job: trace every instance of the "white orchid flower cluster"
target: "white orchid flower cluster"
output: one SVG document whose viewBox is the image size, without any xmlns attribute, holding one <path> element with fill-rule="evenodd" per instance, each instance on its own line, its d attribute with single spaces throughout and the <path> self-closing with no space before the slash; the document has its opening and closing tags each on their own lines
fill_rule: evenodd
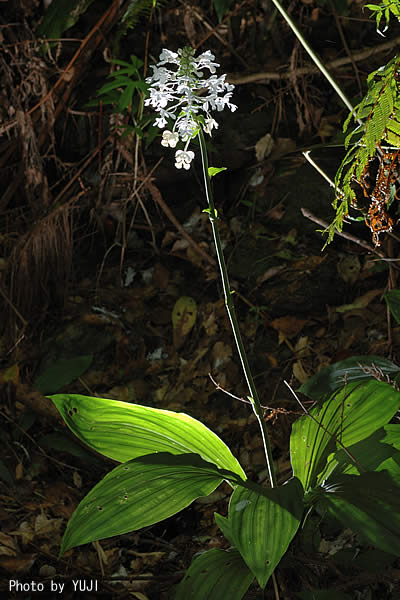
<svg viewBox="0 0 400 600">
<path fill-rule="evenodd" d="M 193 151 L 188 150 L 189 142 L 198 134 L 200 126 L 206 134 L 211 135 L 213 129 L 218 128 L 218 123 L 210 116 L 210 110 L 222 111 L 227 106 L 232 112 L 238 107 L 230 102 L 234 86 L 225 81 L 226 75 L 215 76 L 216 69 L 220 65 L 214 61 L 215 57 L 209 50 L 194 58 L 195 51 L 188 46 L 175 52 L 165 49 L 161 52 L 158 64 L 152 67 L 153 75 L 145 80 L 150 84 L 150 97 L 145 100 L 145 105 L 151 105 L 159 114 L 154 123 L 160 128 L 166 127 L 169 121 L 174 121 L 172 131 L 164 130 L 161 143 L 163 146 L 175 148 L 180 139 L 186 144 L 183 150 L 178 149 L 175 154 L 175 166 L 179 169 L 189 169 L 195 155 Z M 203 77 L 203 69 L 208 69 L 211 74 L 208 78 Z M 176 65 L 175 70 L 167 69 L 166 64 Z"/>
</svg>

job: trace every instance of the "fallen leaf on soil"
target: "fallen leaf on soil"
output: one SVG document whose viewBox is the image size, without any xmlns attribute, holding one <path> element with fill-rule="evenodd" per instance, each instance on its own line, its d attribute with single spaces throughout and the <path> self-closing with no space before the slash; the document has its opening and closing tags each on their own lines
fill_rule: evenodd
<svg viewBox="0 0 400 600">
<path fill-rule="evenodd" d="M 12 537 L 2 532 L 0 532 L 0 555 L 13 556 L 17 555 L 16 554 L 16 546 L 14 541 Z"/>
<path fill-rule="evenodd" d="M 290 138 L 282 138 L 278 137 L 275 141 L 275 143 L 270 157 L 272 160 L 276 160 L 287 154 L 294 152 L 296 149 L 296 142 Z"/>
<path fill-rule="evenodd" d="M 275 319 L 271 322 L 271 326 L 281 334 L 283 334 L 286 338 L 290 338 L 294 337 L 300 333 L 307 321 L 306 319 L 299 319 L 293 316 L 286 316 Z"/>
<path fill-rule="evenodd" d="M 185 338 L 194 326 L 197 315 L 197 306 L 196 302 L 192 297 L 182 296 L 175 303 L 172 313 L 173 335 L 174 346 L 177 350 L 183 343 Z"/>
<path fill-rule="evenodd" d="M 15 472 L 15 479 L 18 481 L 22 479 L 24 471 L 23 470 L 23 466 L 21 462 L 20 462 L 16 465 Z"/>
<path fill-rule="evenodd" d="M 359 257 L 356 255 L 348 255 L 339 260 L 337 266 L 337 270 L 339 275 L 344 282 L 352 284 L 358 279 L 361 269 L 361 265 Z"/>
<path fill-rule="evenodd" d="M 207 336 L 212 336 L 216 334 L 218 330 L 218 325 L 217 325 L 215 312 L 211 312 L 203 321 L 203 326 Z"/>
<path fill-rule="evenodd" d="M 359 297 L 352 303 L 339 306 L 334 310 L 339 313 L 343 313 L 352 310 L 362 309 L 367 307 L 374 298 L 383 293 L 382 289 L 369 290 L 366 294 Z"/>
<path fill-rule="evenodd" d="M 20 536 L 23 545 L 30 543 L 34 538 L 35 534 L 31 526 L 27 521 L 23 521 L 20 525 L 18 530 L 11 533 L 14 535 Z"/>
<path fill-rule="evenodd" d="M 232 355 L 232 347 L 229 345 L 221 341 L 217 341 L 214 346 L 212 350 L 212 354 L 213 366 L 214 369 L 218 369 L 227 363 L 231 359 Z"/>
<path fill-rule="evenodd" d="M 301 361 L 297 361 L 297 362 L 293 364 L 293 374 L 300 383 L 304 384 L 309 379 L 309 375 L 306 372 L 303 366 Z"/>
<path fill-rule="evenodd" d="M 257 162 L 260 162 L 266 158 L 270 155 L 274 146 L 274 141 L 270 133 L 267 133 L 255 143 L 255 150 Z"/>
<path fill-rule="evenodd" d="M 26 554 L 20 558 L 0 558 L 0 566 L 7 571 L 13 575 L 18 574 L 28 573 L 33 565 L 36 559 L 36 554 Z"/>
<path fill-rule="evenodd" d="M 171 249 L 171 253 L 176 253 L 187 249 L 189 245 L 189 242 L 185 239 L 181 238 L 183 239 L 180 239 L 176 240 Z"/>
<path fill-rule="evenodd" d="M 42 566 L 39 571 L 39 573 L 40 577 L 53 577 L 56 575 L 57 571 L 55 567 L 51 565 L 45 564 L 47 565 L 42 565 Z"/>
<path fill-rule="evenodd" d="M 273 267 L 272 267 L 266 270 L 262 275 L 257 278 L 257 285 L 259 285 L 264 282 L 270 279 L 280 272 L 286 268 L 285 265 L 281 265 Z"/>
<path fill-rule="evenodd" d="M 327 255 L 321 256 L 310 256 L 304 259 L 300 259 L 296 261 L 292 264 L 292 268 L 299 271 L 304 272 L 309 272 L 317 267 L 325 260 Z"/>
<path fill-rule="evenodd" d="M 306 356 L 310 354 L 310 345 L 308 336 L 301 336 L 296 343 L 294 347 L 297 357 L 301 358 Z"/>
<path fill-rule="evenodd" d="M 35 534 L 40 536 L 52 534 L 60 529 L 63 520 L 59 518 L 55 519 L 48 518 L 45 514 L 42 513 L 36 517 L 35 522 Z"/>
</svg>

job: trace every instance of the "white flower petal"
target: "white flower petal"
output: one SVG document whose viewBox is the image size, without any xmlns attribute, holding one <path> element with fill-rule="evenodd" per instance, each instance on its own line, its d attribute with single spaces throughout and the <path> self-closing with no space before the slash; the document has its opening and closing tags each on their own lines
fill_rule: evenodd
<svg viewBox="0 0 400 600">
<path fill-rule="evenodd" d="M 175 167 L 179 169 L 183 168 L 187 170 L 189 169 L 191 165 L 191 161 L 192 161 L 195 155 L 193 151 L 189 151 L 179 150 L 175 152 Z"/>
<path fill-rule="evenodd" d="M 216 76 L 216 70 L 219 66 L 210 50 L 205 51 L 196 58 L 193 48 L 186 47 L 175 52 L 165 49 L 161 52 L 159 62 L 156 66 L 152 66 L 153 75 L 145 80 L 150 84 L 149 92 L 150 96 L 145 101 L 146 106 L 152 106 L 159 114 L 155 121 L 156 126 L 164 128 L 170 119 L 175 120 L 174 132 L 165 132 L 161 142 L 163 146 L 175 147 L 180 138 L 185 142 L 197 135 L 200 125 L 196 116 L 203 114 L 205 118 L 204 131 L 211 135 L 212 130 L 218 127 L 217 122 L 210 116 L 209 111 L 213 110 L 222 111 L 226 106 L 232 111 L 236 110 L 236 106 L 230 102 L 234 86 L 225 81 L 226 75 Z M 177 159 L 177 168 L 189 168 L 191 159 L 188 151 L 185 158 Z M 207 94 L 200 96 L 197 91 L 206 88 Z M 210 73 L 208 78 L 203 76 L 204 69 L 208 69 Z M 171 68 L 165 67 L 168 62 Z"/>
<path fill-rule="evenodd" d="M 161 141 L 161 145 L 165 146 L 166 147 L 170 147 L 174 148 L 179 140 L 179 136 L 177 133 L 173 132 L 167 130 L 163 132 L 162 140 Z"/>
</svg>

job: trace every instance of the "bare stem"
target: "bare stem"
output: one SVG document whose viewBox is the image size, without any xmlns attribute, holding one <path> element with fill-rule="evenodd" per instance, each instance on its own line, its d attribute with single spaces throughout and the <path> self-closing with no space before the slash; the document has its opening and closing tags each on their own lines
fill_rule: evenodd
<svg viewBox="0 0 400 600">
<path fill-rule="evenodd" d="M 263 412 L 254 381 L 248 361 L 233 303 L 231 290 L 218 227 L 218 219 L 214 203 L 210 176 L 208 170 L 208 159 L 206 145 L 204 135 L 200 127 L 199 136 L 207 201 L 209 206 L 209 217 L 212 229 L 217 256 L 218 263 L 221 275 L 226 307 L 240 359 L 250 394 L 249 399 L 260 427 L 266 459 L 271 487 L 276 487 L 276 479 L 273 462 L 271 447 L 266 424 L 263 416 Z"/>
<path fill-rule="evenodd" d="M 353 113 L 354 108 L 349 100 L 340 87 L 330 74 L 322 62 L 307 42 L 300 31 L 280 3 L 279 0 L 271 0 L 281 14 L 299 41 L 307 52 L 318 68 L 328 81 L 346 106 Z"/>
</svg>

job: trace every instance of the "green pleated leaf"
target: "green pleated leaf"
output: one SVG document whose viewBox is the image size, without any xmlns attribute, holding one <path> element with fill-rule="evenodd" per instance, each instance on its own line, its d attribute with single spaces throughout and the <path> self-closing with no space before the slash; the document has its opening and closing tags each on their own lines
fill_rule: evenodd
<svg viewBox="0 0 400 600">
<path fill-rule="evenodd" d="M 214 513 L 215 520 L 218 526 L 222 532 L 225 538 L 230 542 L 233 547 L 234 545 L 234 541 L 230 519 L 217 513 Z"/>
<path fill-rule="evenodd" d="M 387 473 L 399 488 L 400 492 L 400 453 L 396 451 L 396 453 L 386 459 L 380 463 L 376 470 L 379 472 L 383 471 Z"/>
<path fill-rule="evenodd" d="M 264 588 L 269 578 L 286 551 L 298 528 L 303 512 L 303 488 L 298 479 L 292 479 L 286 484 L 272 489 L 268 489 L 246 482 L 245 487 L 238 486 L 232 494 L 229 506 L 229 517 L 230 533 L 236 547 L 249 568 L 255 576 L 260 586 Z"/>
<path fill-rule="evenodd" d="M 197 455 L 190 454 L 182 455 L 174 455 L 166 453 L 158 453 L 136 458 L 118 466 L 107 475 L 90 491 L 77 507 L 69 522 L 62 541 L 60 554 L 73 547 L 96 540 L 122 534 L 154 524 L 177 513 L 199 497 L 208 495 L 227 477 L 231 475 L 234 479 L 238 479 L 236 474 L 218 470 L 214 465 L 203 460 Z"/>
<path fill-rule="evenodd" d="M 59 394 L 50 397 L 73 433 L 90 447 L 108 457 L 120 462 L 125 462 L 131 459 L 156 452 L 168 452 L 172 454 L 194 453 L 222 468 L 237 473 L 242 479 L 246 479 L 246 475 L 237 460 L 223 441 L 202 423 L 185 414 L 107 399 L 79 395 Z"/>
<path fill-rule="evenodd" d="M 379 472 L 368 472 L 357 475 L 343 475 L 321 487 L 318 491 L 317 507 L 340 520 L 358 534 L 368 543 L 386 552 L 400 556 L 400 494 L 399 479 L 395 480 L 386 470 Z"/>
<path fill-rule="evenodd" d="M 384 293 L 384 298 L 388 306 L 391 313 L 397 322 L 400 323 L 400 290 L 392 290 Z"/>
<path fill-rule="evenodd" d="M 360 384 L 352 383 L 333 395 L 321 405 L 316 405 L 309 411 L 311 416 L 305 415 L 294 423 L 290 440 L 291 461 L 294 475 L 299 478 L 306 491 L 315 485 L 318 476 L 325 466 L 326 461 L 329 455 L 342 447 L 338 441 L 347 448 L 367 437 L 384 425 L 391 419 L 398 409 L 400 404 L 400 393 L 387 383 L 370 380 Z"/>
<path fill-rule="evenodd" d="M 389 424 L 384 427 L 385 434 L 381 441 L 392 446 L 398 450 L 400 450 L 400 425 L 396 424 Z"/>
<path fill-rule="evenodd" d="M 393 378 L 400 373 L 400 368 L 390 361 L 379 356 L 355 356 L 335 363 L 327 367 L 322 369 L 304 384 L 300 386 L 299 391 L 315 401 L 320 401 L 325 399 L 333 393 L 344 386 L 345 382 L 361 381 L 368 380 L 372 378 L 381 371 L 382 375 Z"/>
<path fill-rule="evenodd" d="M 177 589 L 175 600 L 241 600 L 247 591 L 254 578 L 252 574 L 236 549 L 233 548 L 229 550 L 212 549 L 195 558 Z"/>
<path fill-rule="evenodd" d="M 366 471 L 376 471 L 388 459 L 395 455 L 400 457 L 400 453 L 387 443 L 382 443 L 385 438 L 385 429 L 381 428 L 368 437 L 346 448 L 347 452 L 343 449 L 338 450 L 333 454 L 329 456 L 326 466 L 318 477 L 318 484 L 332 476 L 336 477 L 339 474 L 352 474 L 356 475 Z M 353 462 L 348 454 L 355 459 Z"/>
</svg>

